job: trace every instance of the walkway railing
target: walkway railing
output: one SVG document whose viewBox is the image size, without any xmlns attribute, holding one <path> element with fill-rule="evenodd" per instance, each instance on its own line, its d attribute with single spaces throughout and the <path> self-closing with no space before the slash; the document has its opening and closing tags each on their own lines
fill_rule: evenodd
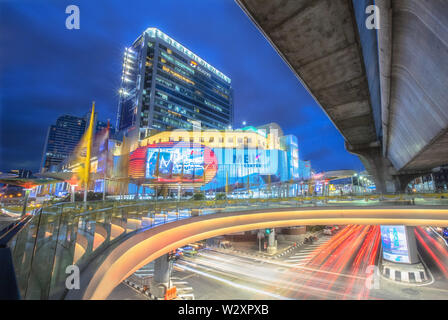
<svg viewBox="0 0 448 320">
<path fill-rule="evenodd" d="M 188 201 L 99 201 L 83 203 L 63 203 L 51 206 L 45 206 L 34 212 L 29 221 L 10 242 L 15 271 L 22 299 L 60 299 L 64 295 L 67 266 L 76 264 L 82 271 L 89 261 L 100 254 L 111 244 L 118 242 L 126 235 L 144 228 L 150 228 L 177 220 L 189 218 L 193 216 L 225 212 L 252 210 L 263 208 L 274 208 L 338 205 L 344 206 L 351 205 L 357 206 L 365 204 L 376 206 L 398 204 L 425 204 L 448 205 L 448 199 L 441 199 L 440 194 L 433 197 L 424 197 L 413 195 L 385 197 L 379 202 L 379 196 L 357 197 L 302 197 L 294 198 Z"/>
<path fill-rule="evenodd" d="M 12 223 L 8 226 L 0 230 L 0 262 L 1 260 L 0 275 L 1 282 L 0 289 L 0 300 L 13 300 L 20 299 L 20 291 L 17 284 L 16 276 L 12 256 L 12 252 L 10 247 L 10 243 L 22 229 L 24 229 L 32 219 L 32 216 L 25 216 Z"/>
</svg>

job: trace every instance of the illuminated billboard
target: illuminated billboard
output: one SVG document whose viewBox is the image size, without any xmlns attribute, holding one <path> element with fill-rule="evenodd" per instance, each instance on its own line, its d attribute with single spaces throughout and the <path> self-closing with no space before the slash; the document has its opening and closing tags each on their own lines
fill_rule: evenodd
<svg viewBox="0 0 448 320">
<path fill-rule="evenodd" d="M 295 156 L 286 151 L 277 149 L 245 148 L 237 148 L 209 147 L 203 144 L 180 141 L 178 142 L 155 143 L 137 148 L 130 154 L 129 159 L 128 173 L 133 182 L 138 184 L 165 183 L 194 183 L 201 184 L 202 190 L 222 189 L 227 185 L 234 185 L 239 188 L 250 186 L 262 186 L 266 184 L 291 180 L 290 169 Z M 288 161 L 288 154 L 290 154 L 290 161 Z"/>
<path fill-rule="evenodd" d="M 411 263 L 410 259 L 408 243 L 407 235 L 405 226 L 381 226 L 381 233 L 383 253 L 383 258 L 389 261 L 403 263 Z"/>
<path fill-rule="evenodd" d="M 217 158 L 213 151 L 209 148 L 203 145 L 183 142 L 169 142 L 165 143 L 153 144 L 136 149 L 130 156 L 130 161 L 129 165 L 130 171 L 130 177 L 135 179 L 144 180 L 143 182 L 172 183 L 180 182 L 185 183 L 201 183 L 206 184 L 215 177 L 218 166 Z"/>
</svg>

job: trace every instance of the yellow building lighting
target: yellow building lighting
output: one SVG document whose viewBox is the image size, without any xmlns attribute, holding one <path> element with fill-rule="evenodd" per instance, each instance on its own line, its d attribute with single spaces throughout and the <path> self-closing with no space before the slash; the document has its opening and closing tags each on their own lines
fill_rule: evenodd
<svg viewBox="0 0 448 320">
<path fill-rule="evenodd" d="M 190 84 L 195 85 L 195 82 L 185 77 L 165 66 L 162 66 L 163 71 L 164 71 L 172 75 L 181 80 Z"/>
</svg>

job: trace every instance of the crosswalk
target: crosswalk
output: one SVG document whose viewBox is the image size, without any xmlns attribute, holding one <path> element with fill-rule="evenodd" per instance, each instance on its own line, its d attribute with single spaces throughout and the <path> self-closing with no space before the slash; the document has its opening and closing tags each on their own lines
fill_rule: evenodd
<svg viewBox="0 0 448 320">
<path fill-rule="evenodd" d="M 324 244 L 330 240 L 330 237 L 320 237 L 316 242 L 312 244 L 306 245 L 296 253 L 288 257 L 284 260 L 284 262 L 289 264 L 296 265 L 301 266 L 299 265 L 304 265 L 311 260 L 313 252 L 319 247 Z"/>
<path fill-rule="evenodd" d="M 134 275 L 144 278 L 143 277 L 153 276 L 154 270 L 154 263 L 149 263 L 151 264 L 148 264 L 143 267 L 135 272 Z"/>
<path fill-rule="evenodd" d="M 193 287 L 189 286 L 189 282 L 184 280 L 188 277 L 180 278 L 173 275 L 171 277 L 171 284 L 176 287 L 177 291 L 177 297 L 184 300 L 193 300 L 195 299 L 193 291 Z M 151 262 L 138 270 L 134 272 L 133 277 L 134 276 L 143 280 L 154 276 L 154 262 Z M 141 281 L 135 278 L 129 280 L 128 284 L 133 288 L 140 288 L 139 291 L 143 286 Z M 146 292 L 148 296 L 149 291 Z"/>
</svg>

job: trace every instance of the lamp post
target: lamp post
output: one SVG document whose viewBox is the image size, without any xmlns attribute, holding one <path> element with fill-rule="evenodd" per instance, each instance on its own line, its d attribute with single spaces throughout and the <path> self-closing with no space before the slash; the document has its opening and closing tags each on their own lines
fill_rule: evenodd
<svg viewBox="0 0 448 320">
<path fill-rule="evenodd" d="M 351 177 L 352 181 L 352 194 L 357 192 L 354 192 L 355 187 L 354 182 L 354 177 L 358 178 L 357 177 L 359 175 L 356 173 Z M 357 178 L 358 185 L 359 183 L 358 179 Z"/>
<path fill-rule="evenodd" d="M 71 202 L 74 203 L 75 201 L 75 189 L 77 186 L 77 184 L 73 184 L 69 185 L 71 186 Z"/>
<path fill-rule="evenodd" d="M 102 197 L 102 201 L 105 201 L 106 197 L 107 180 L 106 178 L 105 178 L 104 177 L 103 184 L 103 190 Z"/>
<path fill-rule="evenodd" d="M 24 188 L 25 192 L 24 202 L 22 211 L 22 215 L 23 217 L 26 213 L 27 205 L 30 192 L 33 189 L 31 188 Z"/>
<path fill-rule="evenodd" d="M 353 179 L 353 174 L 351 177 L 351 194 L 353 194 L 354 183 L 352 182 L 354 182 Z"/>
</svg>

